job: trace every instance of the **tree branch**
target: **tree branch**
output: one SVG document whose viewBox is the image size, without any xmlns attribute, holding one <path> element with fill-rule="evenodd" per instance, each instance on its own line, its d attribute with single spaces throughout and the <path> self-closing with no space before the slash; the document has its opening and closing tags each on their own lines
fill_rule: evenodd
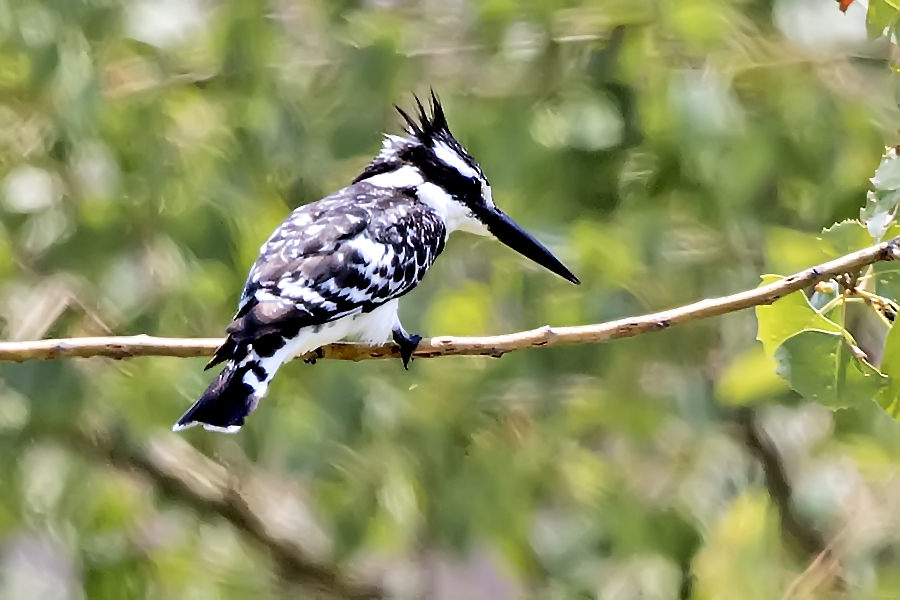
<svg viewBox="0 0 900 600">
<path fill-rule="evenodd" d="M 842 274 L 855 272 L 872 263 L 900 258 L 900 238 L 895 238 L 784 278 L 771 284 L 720 298 L 708 299 L 666 311 L 599 324 L 563 327 L 543 327 L 528 331 L 489 337 L 439 337 L 422 340 L 413 356 L 419 358 L 460 355 L 490 356 L 499 357 L 506 353 L 523 349 L 566 345 L 599 343 L 664 330 L 673 325 L 717 316 L 757 306 L 770 304 L 789 294 Z M 17 362 L 75 357 L 93 357 L 100 356 L 118 359 L 140 356 L 198 357 L 211 355 L 224 340 L 216 338 L 187 339 L 140 336 L 79 338 L 22 342 L 0 343 L 0 360 Z M 356 361 L 399 357 L 399 349 L 393 344 L 370 346 L 354 344 L 331 344 L 303 356 L 307 361 L 324 358 Z"/>
<path fill-rule="evenodd" d="M 315 591 L 317 598 L 376 600 L 384 597 L 383 591 L 368 583 L 352 581 L 335 566 L 319 560 L 289 532 L 292 528 L 272 514 L 271 506 L 265 506 L 265 500 L 292 503 L 288 498 L 272 498 L 274 490 L 261 489 L 228 473 L 225 468 L 209 459 L 175 436 L 157 436 L 144 443 L 133 438 L 123 429 L 112 429 L 94 425 L 90 430 L 78 427 L 52 432 L 53 439 L 64 442 L 78 452 L 124 470 L 135 472 L 149 479 L 163 494 L 192 508 L 199 513 L 216 515 L 226 520 L 269 553 L 286 579 Z"/>
<path fill-rule="evenodd" d="M 823 584 L 837 592 L 845 590 L 847 586 L 839 558 L 832 543 L 827 542 L 823 534 L 797 512 L 794 505 L 794 493 L 790 478 L 781 454 L 773 441 L 758 420 L 756 410 L 752 408 L 746 408 L 738 411 L 736 420 L 742 440 L 749 451 L 758 461 L 762 469 L 766 489 L 772 502 L 778 510 L 783 539 L 800 554 L 805 558 L 814 558 L 809 569 L 817 569 L 821 570 L 819 584 Z M 785 599 L 795 597 L 805 572 L 790 585 L 784 595 Z"/>
</svg>

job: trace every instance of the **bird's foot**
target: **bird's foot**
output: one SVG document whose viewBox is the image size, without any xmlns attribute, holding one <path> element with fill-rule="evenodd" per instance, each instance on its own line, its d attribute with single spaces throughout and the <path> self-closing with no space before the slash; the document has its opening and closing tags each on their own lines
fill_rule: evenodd
<svg viewBox="0 0 900 600">
<path fill-rule="evenodd" d="M 312 351 L 310 356 L 303 359 L 305 363 L 315 365 L 318 359 L 322 359 L 324 357 L 324 353 L 322 347 L 319 347 Z"/>
<path fill-rule="evenodd" d="M 409 363 L 412 359 L 412 355 L 422 339 L 421 335 L 409 334 L 402 330 L 393 330 L 393 341 L 399 346 L 400 354 L 403 363 L 404 369 L 408 370 Z"/>
</svg>

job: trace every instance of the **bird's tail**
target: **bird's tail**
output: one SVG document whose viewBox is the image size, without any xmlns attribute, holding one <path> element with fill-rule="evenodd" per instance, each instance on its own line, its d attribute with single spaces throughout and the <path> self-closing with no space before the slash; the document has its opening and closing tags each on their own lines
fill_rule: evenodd
<svg viewBox="0 0 900 600">
<path fill-rule="evenodd" d="M 198 400 L 185 413 L 176 423 L 172 430 L 178 431 L 201 424 L 207 430 L 229 433 L 237 432 L 244 423 L 245 419 L 256 407 L 259 401 L 265 395 L 269 382 L 282 361 L 271 358 L 260 358 L 247 343 L 236 345 L 229 340 L 220 350 L 230 351 L 231 357 L 224 361 L 225 367 Z M 218 351 L 217 356 L 208 367 L 222 360 Z"/>
</svg>

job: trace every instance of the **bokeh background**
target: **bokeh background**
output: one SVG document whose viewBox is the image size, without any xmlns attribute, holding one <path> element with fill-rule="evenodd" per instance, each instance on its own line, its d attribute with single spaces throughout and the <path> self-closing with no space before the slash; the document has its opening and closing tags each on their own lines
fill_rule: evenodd
<svg viewBox="0 0 900 600">
<path fill-rule="evenodd" d="M 857 216 L 884 145 L 897 143 L 898 108 L 887 42 L 866 40 L 865 7 L 855 2 L 845 15 L 829 0 L 0 0 L 0 314 L 4 341 L 92 335 L 219 336 L 230 319 L 248 268 L 267 235 L 292 209 L 346 185 L 378 150 L 381 134 L 401 132 L 392 103 L 408 108 L 432 87 L 441 95 L 453 131 L 483 165 L 499 205 L 553 249 L 584 282 L 576 288 L 488 240 L 456 235 L 424 283 L 401 304 L 407 329 L 427 335 L 487 335 L 551 325 L 596 323 L 753 288 L 763 273 L 787 274 L 820 261 L 816 233 L 835 222 Z M 748 311 L 613 343 L 517 352 L 502 357 L 417 360 L 406 373 L 397 361 L 292 363 L 281 371 L 264 403 L 238 436 L 167 430 L 210 380 L 199 358 L 85 359 L 0 365 L 0 599 L 384 597 L 442 599 L 900 598 L 899 425 L 874 406 L 835 412 L 802 401 L 779 380 L 755 339 L 755 315 Z"/>
</svg>

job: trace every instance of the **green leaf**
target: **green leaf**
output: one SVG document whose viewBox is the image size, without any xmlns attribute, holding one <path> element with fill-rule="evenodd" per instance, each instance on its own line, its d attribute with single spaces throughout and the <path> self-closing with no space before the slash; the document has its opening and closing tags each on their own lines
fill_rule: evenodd
<svg viewBox="0 0 900 600">
<path fill-rule="evenodd" d="M 874 189 L 867 194 L 867 201 L 859 216 L 876 243 L 881 241 L 887 230 L 894 221 L 898 205 L 900 205 L 900 161 L 894 148 L 890 148 L 884 156 L 880 165 L 871 179 Z"/>
<path fill-rule="evenodd" d="M 866 16 L 866 27 L 868 36 L 872 39 L 876 39 L 882 36 L 888 28 L 893 26 L 898 16 L 898 11 L 886 0 L 870 0 Z"/>
<path fill-rule="evenodd" d="M 900 420 L 900 328 L 892 327 L 887 336 L 885 344 L 881 367 L 881 371 L 889 377 L 889 382 L 876 396 L 877 403 L 893 418 Z"/>
<path fill-rule="evenodd" d="M 882 240 L 886 232 L 894 221 L 898 204 L 900 204 L 900 191 L 869 191 L 867 195 L 866 205 L 860 211 L 861 219 L 866 225 L 868 231 L 876 243 Z"/>
<path fill-rule="evenodd" d="M 822 248 L 830 258 L 836 258 L 869 247 L 872 243 L 872 238 L 866 227 L 859 220 L 846 220 L 824 230 L 819 237 Z"/>
<path fill-rule="evenodd" d="M 900 189 L 900 161 L 894 148 L 890 148 L 884 156 L 882 161 L 871 180 L 872 183 L 876 190 L 881 191 Z"/>
<path fill-rule="evenodd" d="M 894 261 L 874 263 L 871 267 L 871 278 L 866 281 L 866 290 L 895 301 L 900 301 L 900 266 Z M 892 239 L 900 234 L 900 225 L 895 224 L 886 232 L 885 239 Z"/>
<path fill-rule="evenodd" d="M 805 331 L 786 340 L 776 352 L 775 359 L 778 364 L 776 373 L 788 382 L 792 389 L 808 400 L 817 402 L 834 409 L 848 407 L 872 399 L 889 380 L 872 366 L 854 355 L 842 334 L 820 331 Z"/>
<path fill-rule="evenodd" d="M 805 294 L 799 291 L 780 299 L 771 305 L 756 307 L 756 313 L 758 324 L 758 330 L 757 339 L 762 343 L 767 356 L 772 357 L 785 340 L 799 333 L 812 330 L 838 333 L 842 333 L 842 327 L 818 313 L 810 304 Z M 764 275 L 762 286 L 778 281 L 782 277 L 775 275 Z"/>
</svg>

